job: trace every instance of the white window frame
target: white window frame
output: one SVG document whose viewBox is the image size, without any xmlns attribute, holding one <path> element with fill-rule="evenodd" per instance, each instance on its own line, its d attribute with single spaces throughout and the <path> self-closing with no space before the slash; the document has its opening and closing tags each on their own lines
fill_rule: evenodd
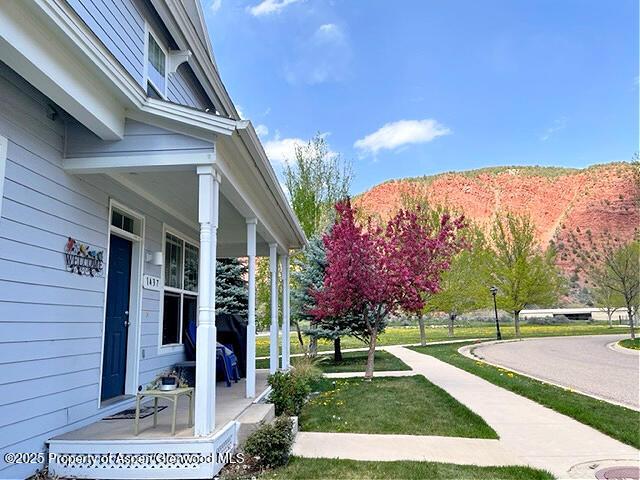
<svg viewBox="0 0 640 480">
<path fill-rule="evenodd" d="M 198 290 L 192 291 L 181 288 L 169 287 L 165 285 L 165 271 L 167 259 L 165 257 L 161 271 L 161 295 L 159 309 L 158 354 L 168 354 L 180 352 L 184 351 L 184 342 L 182 337 L 183 327 L 183 307 L 184 295 L 195 296 L 199 307 L 199 287 L 201 278 L 201 274 L 198 262 Z M 163 345 L 164 300 L 165 291 L 178 294 L 181 296 L 179 312 L 180 313 L 179 326 L 179 343 Z M 186 256 L 186 249 L 184 246 L 185 242 L 198 248 L 198 258 L 200 258 L 200 243 L 194 239 L 178 230 L 164 223 L 163 222 L 162 239 L 162 250 L 164 258 L 166 251 L 166 237 L 169 233 L 183 242 L 182 267 L 183 286 L 184 288 L 184 268 Z"/>
<path fill-rule="evenodd" d="M 8 144 L 8 140 L 5 136 L 0 136 L 0 222 L 1 220 L 2 209 L 3 199 L 3 192 L 5 180 L 6 170 L 7 156 Z"/>
<path fill-rule="evenodd" d="M 145 22 L 144 39 L 144 63 L 143 67 L 144 85 L 145 93 L 150 83 L 154 88 L 165 101 L 167 99 L 168 77 L 168 72 L 169 62 L 168 64 L 169 54 L 168 50 L 148 22 Z M 160 89 L 151 79 L 148 74 L 149 52 L 149 35 L 153 36 L 155 41 L 163 52 L 165 56 L 164 89 Z"/>
</svg>

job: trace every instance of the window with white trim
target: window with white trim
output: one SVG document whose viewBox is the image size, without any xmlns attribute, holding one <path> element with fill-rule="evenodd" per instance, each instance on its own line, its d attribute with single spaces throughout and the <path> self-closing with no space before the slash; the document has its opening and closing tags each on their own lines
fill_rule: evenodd
<svg viewBox="0 0 640 480">
<path fill-rule="evenodd" d="M 197 309 L 198 276 L 199 254 L 199 248 L 176 234 L 167 232 L 165 236 L 164 283 L 162 328 L 162 346 L 184 344 L 184 333 L 190 321 L 196 321 Z"/>
<path fill-rule="evenodd" d="M 150 96 L 163 98 L 166 94 L 167 76 L 167 52 L 150 29 L 147 34 L 146 73 L 147 94 Z"/>
</svg>

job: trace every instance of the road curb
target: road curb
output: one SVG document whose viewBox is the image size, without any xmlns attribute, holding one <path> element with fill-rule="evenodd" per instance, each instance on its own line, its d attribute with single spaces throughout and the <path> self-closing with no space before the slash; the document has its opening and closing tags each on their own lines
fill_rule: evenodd
<svg viewBox="0 0 640 480">
<path fill-rule="evenodd" d="M 586 396 L 634 411 L 640 412 L 640 409 L 609 399 L 605 398 L 577 389 L 573 388 L 531 375 L 522 371 L 499 364 L 487 361 L 483 358 L 476 355 L 473 351 L 478 346 L 527 340 L 533 340 L 534 338 L 514 340 L 506 340 L 487 342 L 483 342 L 465 346 L 458 349 L 458 353 L 470 359 L 498 368 L 538 381 L 542 383 L 554 386 L 573 393 L 577 393 Z"/>
<path fill-rule="evenodd" d="M 609 344 L 607 344 L 607 347 L 612 350 L 616 352 L 621 353 L 628 355 L 640 356 L 640 350 L 637 350 L 631 349 L 618 345 L 619 341 L 617 341 Z"/>
</svg>

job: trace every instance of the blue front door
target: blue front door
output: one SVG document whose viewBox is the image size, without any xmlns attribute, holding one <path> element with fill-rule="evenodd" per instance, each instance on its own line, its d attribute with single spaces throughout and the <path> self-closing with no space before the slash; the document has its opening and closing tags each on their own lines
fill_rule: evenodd
<svg viewBox="0 0 640 480">
<path fill-rule="evenodd" d="M 127 336 L 129 321 L 129 308 L 132 244 L 131 242 L 113 234 L 110 239 L 105 329 L 102 375 L 102 389 L 101 398 L 105 400 L 124 394 L 125 389 L 127 346 Z"/>
</svg>

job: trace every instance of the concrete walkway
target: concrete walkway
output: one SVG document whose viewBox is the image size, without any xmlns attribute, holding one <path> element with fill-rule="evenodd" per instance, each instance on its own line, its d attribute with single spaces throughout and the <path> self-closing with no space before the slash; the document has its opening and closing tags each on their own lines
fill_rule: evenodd
<svg viewBox="0 0 640 480">
<path fill-rule="evenodd" d="M 452 366 L 433 357 L 400 347 L 389 347 L 388 351 L 410 366 L 414 371 L 445 390 L 460 402 L 479 415 L 497 432 L 504 447 L 531 466 L 548 470 L 559 478 L 569 478 L 571 468 L 579 463 L 618 459 L 631 461 L 631 465 L 640 460 L 640 451 L 611 438 L 592 428 L 516 394 L 496 386 L 474 375 Z"/>
<path fill-rule="evenodd" d="M 519 465 L 527 464 L 503 446 L 499 440 L 431 436 L 368 434 L 319 432 L 298 432 L 293 449 L 293 455 L 311 458 L 336 458 L 366 461 L 389 461 L 406 460 L 440 462 L 486 466 Z"/>
</svg>

